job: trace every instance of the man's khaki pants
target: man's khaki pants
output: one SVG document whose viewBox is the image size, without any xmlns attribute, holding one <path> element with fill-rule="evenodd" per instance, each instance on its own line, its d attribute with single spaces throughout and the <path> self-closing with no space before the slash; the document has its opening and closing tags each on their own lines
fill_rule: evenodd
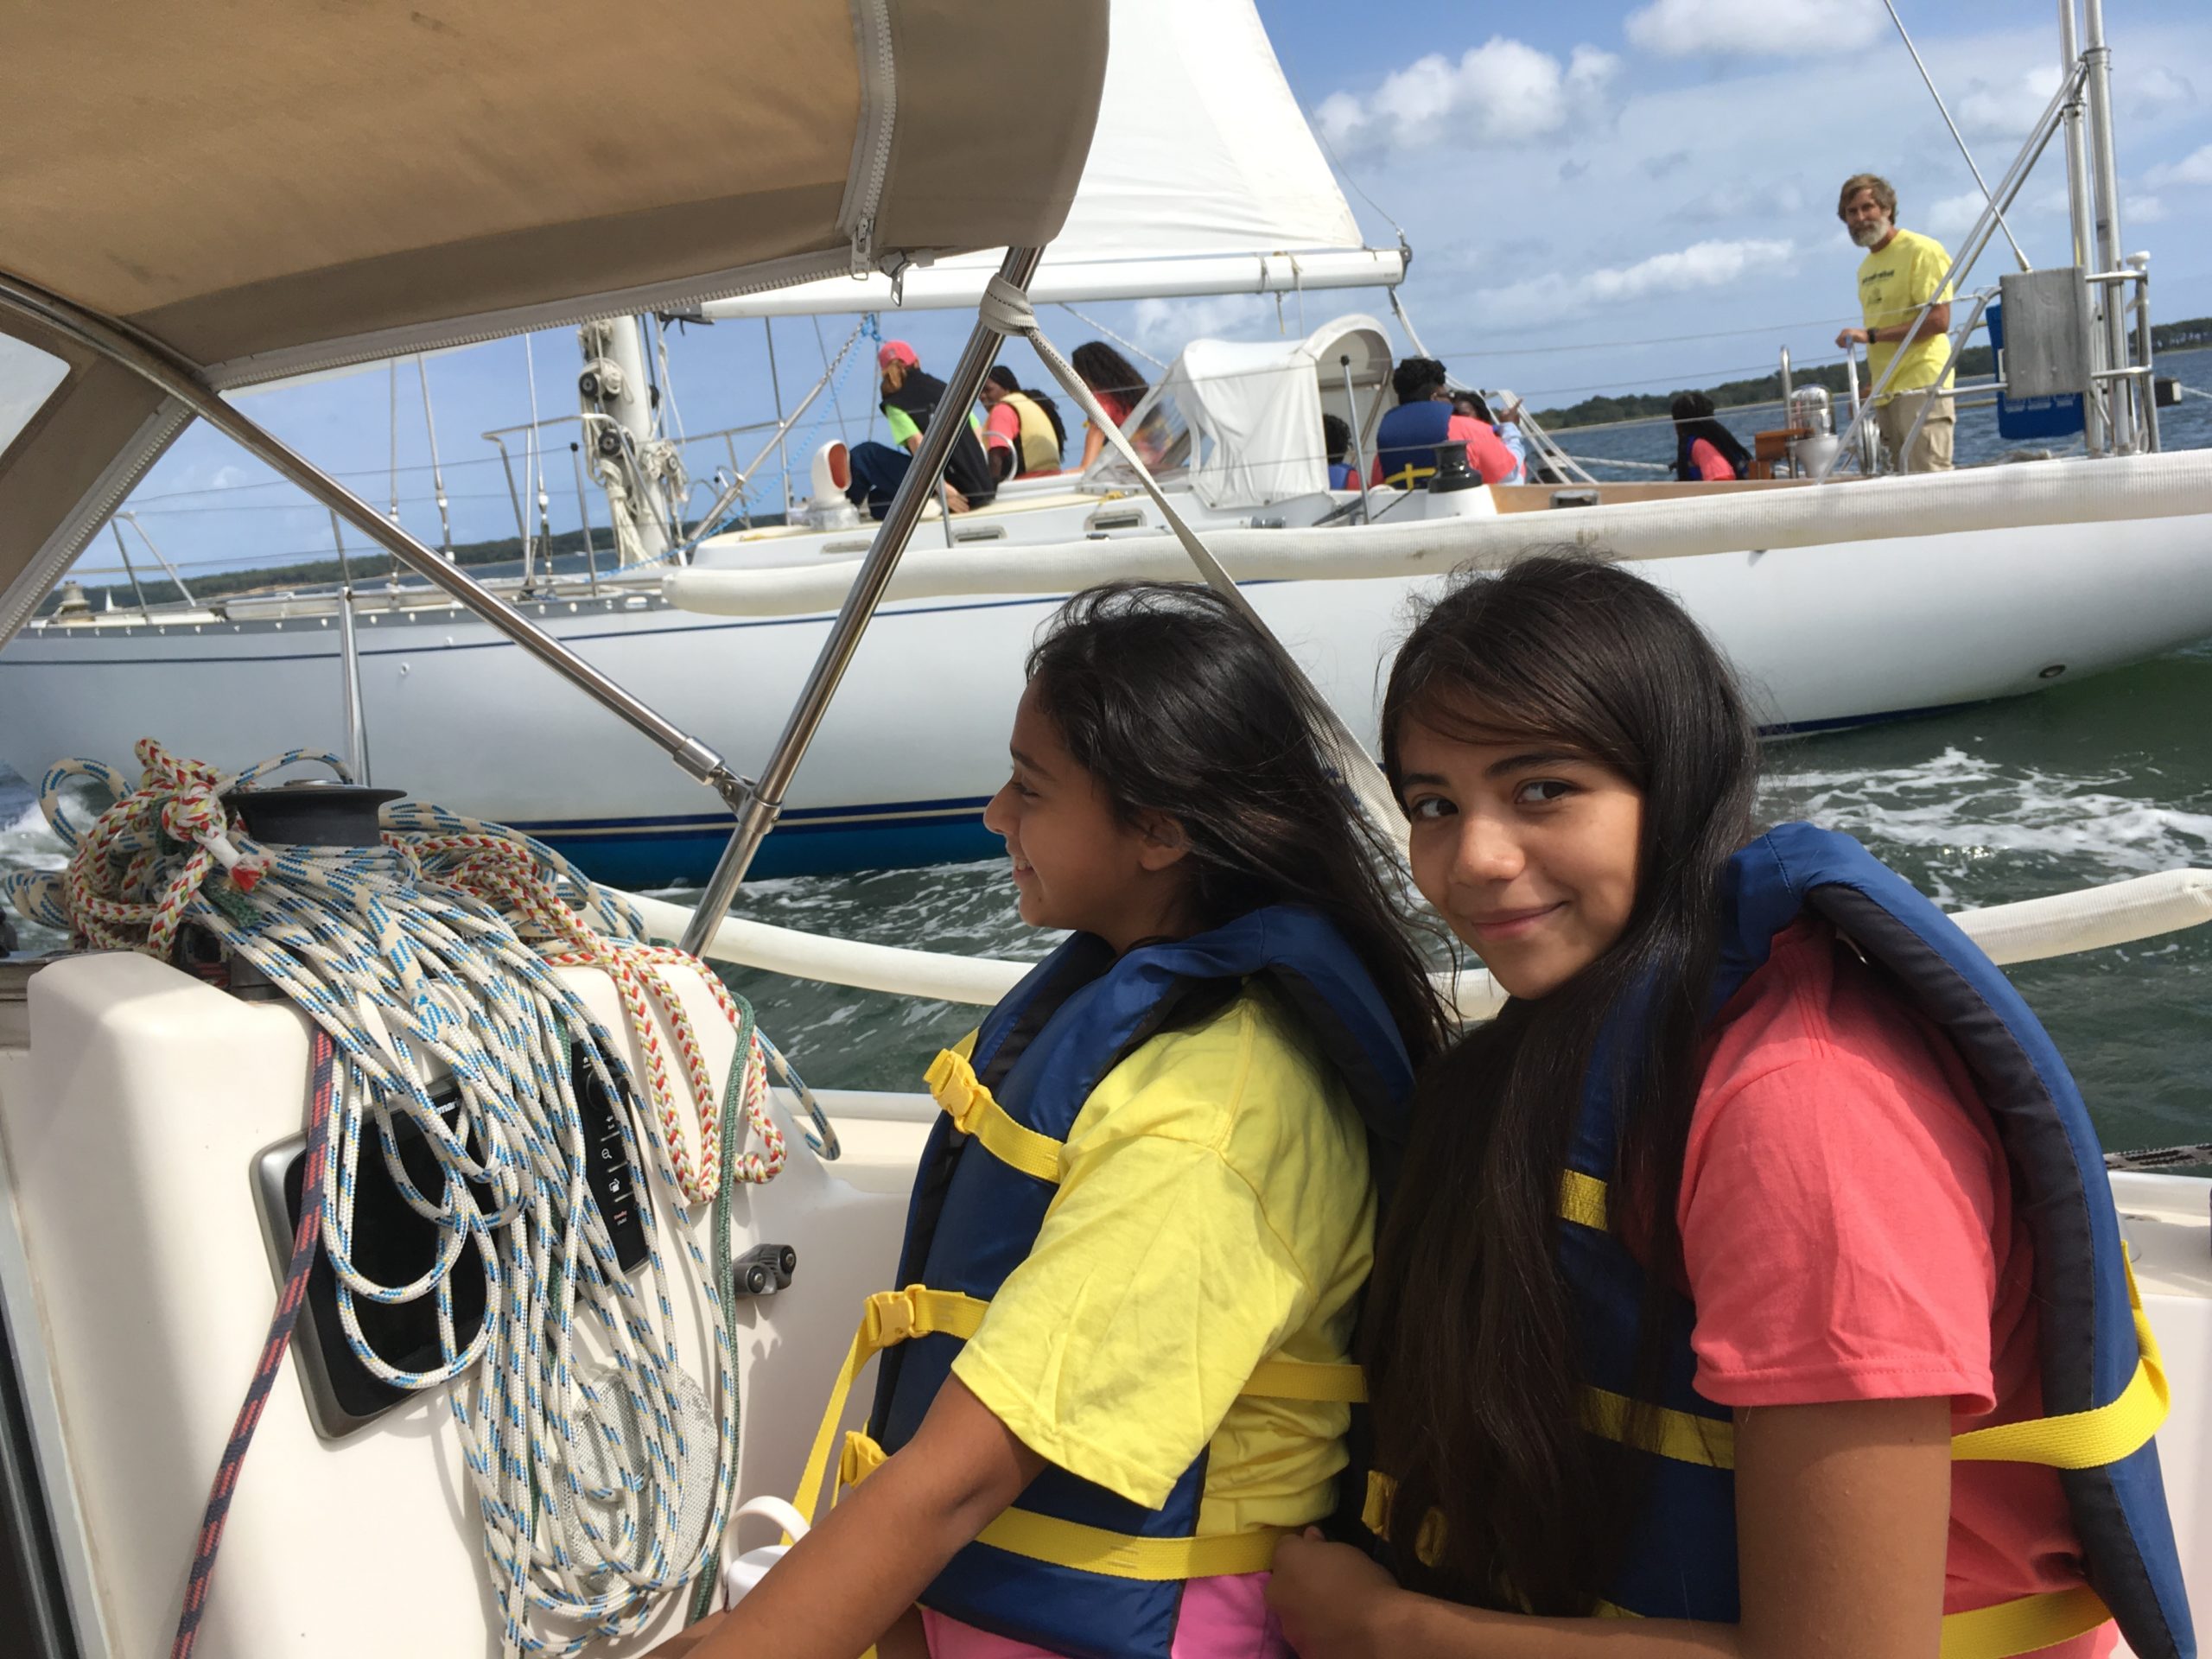
<svg viewBox="0 0 2212 1659">
<path fill-rule="evenodd" d="M 1894 393 L 1877 407 L 1876 413 L 1882 443 L 1895 470 L 1915 473 L 1952 469 L 1955 419 L 1954 400 L 1950 394 L 1923 390 Z M 1904 448 L 1924 404 L 1933 403 L 1908 455 Z"/>
</svg>

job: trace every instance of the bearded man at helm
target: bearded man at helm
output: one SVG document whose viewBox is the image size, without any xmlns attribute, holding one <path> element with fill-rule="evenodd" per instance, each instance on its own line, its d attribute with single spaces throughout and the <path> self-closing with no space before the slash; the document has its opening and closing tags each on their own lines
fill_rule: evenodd
<svg viewBox="0 0 2212 1659">
<path fill-rule="evenodd" d="M 1949 254 L 1935 238 L 1897 227 L 1897 194 L 1887 181 L 1871 173 L 1847 179 L 1840 194 L 1838 213 L 1855 244 L 1867 251 L 1857 273 L 1864 327 L 1844 328 L 1836 338 L 1839 348 L 1866 344 L 1870 372 L 1877 385 L 1894 359 L 1898 365 L 1875 412 L 1882 442 L 1895 469 L 1909 473 L 1951 469 L 1955 420 L 1951 386 Z M 1935 300 L 1916 327 L 1921 307 Z M 1917 421 L 1919 435 L 1906 445 Z"/>
</svg>

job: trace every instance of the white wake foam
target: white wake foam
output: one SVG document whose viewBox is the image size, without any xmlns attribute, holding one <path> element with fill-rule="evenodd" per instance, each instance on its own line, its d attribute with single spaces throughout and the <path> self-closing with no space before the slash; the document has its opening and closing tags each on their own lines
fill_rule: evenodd
<svg viewBox="0 0 2212 1659">
<path fill-rule="evenodd" d="M 2117 791 L 2139 781 L 2121 772 L 2083 775 L 2005 766 L 1953 748 L 1910 766 L 1867 771 L 1777 770 L 1770 781 L 1768 803 L 1860 836 L 1883 854 L 1924 872 L 1942 899 L 1978 903 L 2194 865 L 2212 866 L 2212 813 Z"/>
</svg>

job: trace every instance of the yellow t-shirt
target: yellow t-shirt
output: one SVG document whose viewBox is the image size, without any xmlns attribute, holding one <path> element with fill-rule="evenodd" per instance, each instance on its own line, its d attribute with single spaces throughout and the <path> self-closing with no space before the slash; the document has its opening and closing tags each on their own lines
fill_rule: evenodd
<svg viewBox="0 0 2212 1659">
<path fill-rule="evenodd" d="M 1866 328 L 1897 328 L 1911 322 L 1932 294 L 1940 304 L 1954 298 L 1954 289 L 1943 282 L 1951 263 L 1947 251 L 1932 238 L 1900 229 L 1881 250 L 1866 253 L 1859 270 L 1858 285 Z M 1891 393 L 1937 385 L 1948 392 L 1951 386 L 1948 340 L 1940 334 L 1914 342 L 1888 388 Z M 1869 344 L 1869 369 L 1876 383 L 1900 349 L 1895 340 Z"/>
<path fill-rule="evenodd" d="M 1052 1463 L 1147 1508 L 1158 1508 L 1197 1455 L 1211 1447 L 1198 1532 L 1207 1535 L 1311 1523 L 1330 1511 L 1350 1411 L 1343 1405 L 1236 1397 L 1260 1360 L 1273 1356 L 1329 1363 L 1348 1358 L 1357 1296 L 1370 1273 L 1375 1211 L 1363 1128 L 1350 1094 L 1311 1036 L 1271 994 L 1251 989 L 1200 1025 L 1148 1040 L 1101 1081 L 1074 1122 L 1061 1159 L 1061 1184 L 1029 1256 L 1005 1281 L 952 1370 L 1025 1444 Z"/>
</svg>

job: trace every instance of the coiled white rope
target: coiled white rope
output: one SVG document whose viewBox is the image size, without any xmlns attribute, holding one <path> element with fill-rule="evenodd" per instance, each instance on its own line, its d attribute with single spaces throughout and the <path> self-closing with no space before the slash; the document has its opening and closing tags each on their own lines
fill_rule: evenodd
<svg viewBox="0 0 2212 1659">
<path fill-rule="evenodd" d="M 761 1146 L 722 1168 L 715 1089 L 663 966 L 692 959 L 644 940 L 635 915 L 538 843 L 426 805 L 388 809 L 385 843 L 374 848 L 262 847 L 245 836 L 224 797 L 237 786 L 303 760 L 345 771 L 336 758 L 296 750 L 228 778 L 143 741 L 141 785 L 95 761 L 61 762 L 42 781 L 41 806 L 71 855 L 62 873 L 13 874 L 0 888 L 25 914 L 92 945 L 169 956 L 181 926 L 194 923 L 264 976 L 334 1039 L 341 1071 L 321 1230 L 347 1344 L 370 1374 L 407 1391 L 457 1383 L 449 1402 L 481 1515 L 483 1546 L 504 1612 L 503 1651 L 573 1655 L 590 1638 L 634 1634 L 687 1582 L 713 1569 L 730 1494 L 737 1434 L 736 1374 L 717 1277 L 687 1226 L 677 1229 L 712 1322 L 714 1413 L 682 1365 L 658 1205 L 638 1205 L 647 1249 L 646 1289 L 628 1282 L 591 1189 L 571 1053 L 582 1056 L 611 1100 L 632 1168 L 648 1163 L 623 1103 L 651 1103 L 652 1166 L 670 1213 L 714 1197 L 723 1179 L 764 1181 L 781 1168 L 785 1146 L 766 1111 L 763 1045 L 749 1041 L 729 1081 Z M 360 1264 L 354 1230 L 357 1168 L 372 1133 L 398 1194 L 438 1232 L 435 1265 L 407 1284 L 382 1284 Z M 395 1305 L 429 1297 L 435 1307 L 440 1357 L 425 1370 L 393 1366 L 363 1338 L 358 1300 Z M 552 969 L 598 966 L 613 977 L 647 1066 L 642 1090 L 610 1034 Z M 655 1027 L 667 1024 L 700 1109 L 697 1149 L 687 1146 Z M 397 1151 L 403 1122 L 420 1132 L 442 1179 L 428 1193 L 412 1181 Z M 486 1314 L 466 1338 L 454 1320 L 453 1286 L 461 1273 L 481 1275 Z M 113 803 L 85 824 L 67 797 L 84 782 L 104 786 Z M 710 972 L 702 976 L 734 1025 L 750 1026 Z M 433 1067 L 449 1072 L 457 1101 L 432 1096 Z"/>
</svg>

